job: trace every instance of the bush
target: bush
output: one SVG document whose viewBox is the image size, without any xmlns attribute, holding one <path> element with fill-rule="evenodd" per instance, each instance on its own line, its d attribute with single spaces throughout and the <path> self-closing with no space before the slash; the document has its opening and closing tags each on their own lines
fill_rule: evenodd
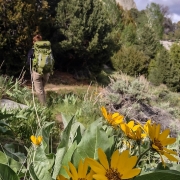
<svg viewBox="0 0 180 180">
<path fill-rule="evenodd" d="M 137 75 L 147 74 L 148 64 L 148 57 L 144 55 L 144 53 L 138 50 L 137 50 L 135 46 L 131 46 L 127 47 L 123 46 L 116 54 L 115 53 L 111 60 L 112 62 L 112 64 L 115 70 L 119 71 L 123 71 L 122 72 L 132 76 Z"/>
</svg>

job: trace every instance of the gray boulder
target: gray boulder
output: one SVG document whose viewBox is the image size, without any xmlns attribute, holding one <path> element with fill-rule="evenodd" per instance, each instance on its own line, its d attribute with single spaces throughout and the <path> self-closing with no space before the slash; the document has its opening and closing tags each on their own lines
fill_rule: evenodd
<svg viewBox="0 0 180 180">
<path fill-rule="evenodd" d="M 0 108 L 4 108 L 4 106 L 7 110 L 20 108 L 22 109 L 25 108 L 29 107 L 23 104 L 18 103 L 14 101 L 7 99 L 1 99 L 0 102 Z"/>
</svg>

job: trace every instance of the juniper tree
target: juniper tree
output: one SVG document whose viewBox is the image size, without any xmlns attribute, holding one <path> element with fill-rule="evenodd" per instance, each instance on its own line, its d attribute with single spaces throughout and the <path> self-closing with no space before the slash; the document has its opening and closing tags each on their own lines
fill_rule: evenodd
<svg viewBox="0 0 180 180">
<path fill-rule="evenodd" d="M 65 67 L 70 69 L 74 68 L 76 69 L 87 68 L 91 71 L 97 72 L 101 69 L 102 64 L 108 61 L 112 51 L 112 47 L 113 41 L 109 34 L 112 30 L 112 23 L 106 8 L 106 3 L 102 1 L 92 0 L 61 0 L 58 4 L 57 10 L 57 14 L 56 18 L 59 37 L 56 48 L 56 54 L 60 57 L 58 63 L 60 63 Z"/>
<path fill-rule="evenodd" d="M 148 60 L 149 60 L 147 56 L 145 56 L 143 52 L 138 50 L 135 46 L 123 46 L 112 58 L 112 60 L 113 66 L 115 70 L 120 71 L 127 74 L 128 75 L 134 76 L 137 75 L 143 75 L 141 74 L 147 75 L 148 65 Z"/>
<path fill-rule="evenodd" d="M 136 40 L 136 44 L 139 50 L 143 52 L 145 55 L 149 57 L 149 59 L 153 59 L 155 57 L 156 53 L 157 52 L 160 45 L 160 44 L 157 38 L 156 37 L 156 36 L 152 29 L 147 26 L 142 27 L 144 28 L 138 28 L 137 31 Z"/>
<path fill-rule="evenodd" d="M 148 80 L 154 84 L 155 85 L 166 84 L 167 80 L 168 78 L 169 80 L 169 75 L 171 67 L 171 62 L 169 57 L 169 53 L 163 46 L 156 55 L 154 59 L 152 59 L 149 65 L 148 72 Z"/>
<path fill-rule="evenodd" d="M 180 45 L 176 44 L 174 44 L 171 46 L 170 53 L 170 59 L 171 65 L 169 73 L 169 75 L 166 79 L 166 82 L 167 86 L 171 88 L 171 90 L 180 92 Z"/>
</svg>

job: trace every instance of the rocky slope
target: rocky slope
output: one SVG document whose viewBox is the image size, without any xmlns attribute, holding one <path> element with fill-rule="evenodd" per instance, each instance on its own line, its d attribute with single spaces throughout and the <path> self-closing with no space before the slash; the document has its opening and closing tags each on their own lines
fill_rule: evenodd
<svg viewBox="0 0 180 180">
<path fill-rule="evenodd" d="M 137 9 L 136 4 L 134 1 L 135 0 L 116 0 L 116 2 L 120 4 L 125 10 L 131 10 L 129 9 L 133 8 Z"/>
</svg>

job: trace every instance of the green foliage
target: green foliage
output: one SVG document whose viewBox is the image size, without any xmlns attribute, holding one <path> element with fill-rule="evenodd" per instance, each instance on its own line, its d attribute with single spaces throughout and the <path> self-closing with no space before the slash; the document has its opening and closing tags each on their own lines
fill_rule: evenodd
<svg viewBox="0 0 180 180">
<path fill-rule="evenodd" d="M 175 180 L 180 178 L 180 173 L 179 171 L 171 170 L 168 171 L 167 169 L 166 171 L 164 170 L 160 171 L 155 171 L 155 172 L 144 175 L 134 178 L 136 180 L 142 180 L 146 179 L 147 180 L 152 180 L 152 179 L 156 180 L 160 180 L 162 177 L 163 179 L 164 180 L 174 179 Z"/>
<path fill-rule="evenodd" d="M 164 15 L 161 9 L 161 6 L 160 5 L 155 3 L 152 3 L 146 7 L 146 13 L 148 24 L 149 27 L 152 28 L 152 29 L 156 35 L 157 39 L 162 39 L 162 37 L 164 30 L 163 24 L 164 22 Z"/>
<path fill-rule="evenodd" d="M 136 28 L 134 24 L 130 23 L 129 25 L 125 26 L 123 30 L 121 35 L 122 43 L 127 46 L 133 45 L 135 43 L 136 35 Z"/>
<path fill-rule="evenodd" d="M 114 55 L 111 60 L 113 66 L 116 71 L 122 71 L 122 72 L 132 76 L 145 74 L 147 73 L 148 63 L 149 59 L 148 58 L 144 53 L 140 51 L 134 46 L 124 46 L 115 54 Z"/>
<path fill-rule="evenodd" d="M 33 33 L 37 33 L 37 31 L 41 31 L 43 26 L 49 22 L 49 19 L 47 11 L 48 5 L 46 0 L 39 1 L 33 0 L 31 1 L 27 0 L 21 1 L 23 0 L 16 0 L 14 1 L 0 1 L 1 4 L 0 9 L 0 26 L 1 30 L 0 41 L 1 42 L 0 49 L 0 64 L 4 59 L 4 64 L 2 68 L 3 72 L 12 75 L 18 75 L 26 61 L 26 55 L 28 50 L 32 44 L 32 39 Z M 47 24 L 46 26 L 45 31 L 48 32 Z M 42 33 L 43 35 L 43 30 Z"/>
<path fill-rule="evenodd" d="M 171 67 L 171 62 L 169 57 L 169 53 L 165 48 L 161 48 L 157 54 L 155 58 L 156 59 L 152 59 L 149 65 L 148 72 L 148 80 L 154 84 L 155 85 L 159 85 L 163 83 L 166 84 L 166 82 L 168 78 Z"/>
<path fill-rule="evenodd" d="M 2 164 L 0 162 L 0 176 L 2 179 L 15 180 L 19 180 L 18 176 L 17 175 L 8 165 Z"/>
<path fill-rule="evenodd" d="M 180 79 L 179 81 L 180 73 L 180 45 L 177 44 L 173 44 L 171 47 L 170 52 L 170 57 L 171 65 L 168 77 L 166 81 L 167 86 L 171 88 L 171 90 L 176 91 L 180 91 Z"/>
<path fill-rule="evenodd" d="M 111 49 L 109 49 L 109 45 L 112 41 L 108 34 L 111 32 L 111 23 L 108 16 L 105 5 L 100 1 L 92 0 L 88 0 L 79 1 L 71 0 L 67 1 L 63 0 L 58 3 L 57 14 L 56 18 L 58 30 L 61 35 L 61 40 L 58 42 L 60 47 L 56 50 L 62 53 L 58 55 L 62 57 L 61 62 L 66 67 L 68 66 L 69 69 L 79 68 L 82 69 L 88 68 L 90 71 L 97 72 L 99 71 L 103 63 L 107 62 L 111 53 Z"/>
<path fill-rule="evenodd" d="M 145 26 L 142 28 L 137 29 L 137 36 L 136 43 L 138 47 L 139 50 L 142 51 L 143 51 L 143 53 L 151 59 L 153 59 L 155 56 L 158 49 L 159 49 L 160 43 L 156 37 L 155 34 L 152 29 L 147 26 Z"/>
</svg>

